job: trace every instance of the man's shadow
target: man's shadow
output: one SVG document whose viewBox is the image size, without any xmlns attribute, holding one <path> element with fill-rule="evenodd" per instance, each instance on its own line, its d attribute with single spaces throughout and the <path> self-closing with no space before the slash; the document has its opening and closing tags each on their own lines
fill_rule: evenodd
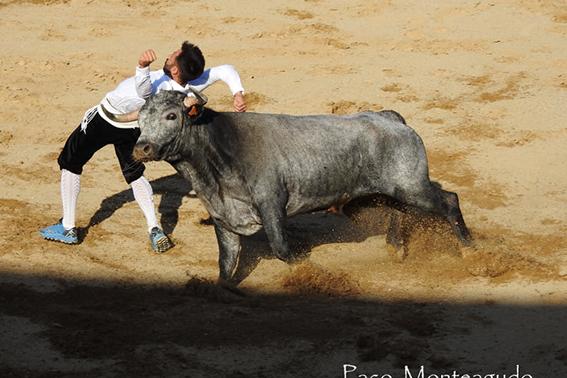
<svg viewBox="0 0 567 378">
<path fill-rule="evenodd" d="M 192 190 L 192 185 L 176 173 L 171 175 L 151 181 L 151 185 L 154 193 L 161 194 L 161 200 L 158 206 L 158 211 L 161 215 L 160 222 L 165 233 L 170 235 L 177 225 L 179 218 L 178 210 L 182 203 L 183 197 L 187 196 L 196 197 L 190 194 Z M 86 237 L 91 227 L 101 223 L 112 216 L 116 211 L 126 204 L 135 200 L 131 189 L 128 189 L 104 199 L 101 203 L 100 208 L 94 213 L 86 227 L 80 229 L 81 242 Z"/>
</svg>

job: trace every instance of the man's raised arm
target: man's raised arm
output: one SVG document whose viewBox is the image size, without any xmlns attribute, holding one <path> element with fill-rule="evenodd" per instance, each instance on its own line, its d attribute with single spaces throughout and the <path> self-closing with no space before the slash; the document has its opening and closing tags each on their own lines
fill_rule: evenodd
<svg viewBox="0 0 567 378">
<path fill-rule="evenodd" d="M 147 99 L 152 93 L 152 87 L 150 77 L 150 64 L 155 61 L 157 57 L 155 51 L 151 49 L 145 51 L 140 55 L 136 69 L 135 81 L 136 91 L 140 98 Z"/>
</svg>

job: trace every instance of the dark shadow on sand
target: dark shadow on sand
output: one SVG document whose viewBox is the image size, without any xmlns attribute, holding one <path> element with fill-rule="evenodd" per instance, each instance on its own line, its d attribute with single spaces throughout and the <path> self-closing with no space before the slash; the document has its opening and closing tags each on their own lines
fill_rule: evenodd
<svg viewBox="0 0 567 378">
<path fill-rule="evenodd" d="M 403 366 L 407 365 L 416 371 L 423 364 L 429 374 L 449 374 L 455 370 L 462 374 L 512 374 L 517 364 L 523 373 L 539 378 L 564 377 L 567 372 L 567 306 L 471 304 L 397 302 L 351 297 L 272 295 L 249 292 L 246 297 L 236 296 L 203 279 L 193 279 L 184 287 L 151 286 L 95 280 L 85 281 L 1 272 L 0 277 L 0 347 L 4 354 L 0 355 L 0 377 L 166 377 L 342 377 L 343 363 L 359 366 L 358 372 L 389 374 L 393 377 L 403 377 Z M 37 291 L 43 285 L 52 291 Z"/>
</svg>

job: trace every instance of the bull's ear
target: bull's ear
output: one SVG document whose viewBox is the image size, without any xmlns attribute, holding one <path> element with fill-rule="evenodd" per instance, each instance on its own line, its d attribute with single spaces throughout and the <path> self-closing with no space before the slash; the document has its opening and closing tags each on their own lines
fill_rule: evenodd
<svg viewBox="0 0 567 378">
<path fill-rule="evenodd" d="M 184 110 L 187 115 L 193 120 L 199 117 L 203 110 L 203 106 L 197 98 L 190 96 L 186 96 L 188 97 L 185 97 L 183 102 L 184 106 Z"/>
<path fill-rule="evenodd" d="M 187 113 L 189 117 L 193 120 L 199 117 L 201 114 L 203 110 L 203 107 L 197 104 L 193 104 L 195 105 L 192 105 L 188 108 L 186 113 Z"/>
</svg>

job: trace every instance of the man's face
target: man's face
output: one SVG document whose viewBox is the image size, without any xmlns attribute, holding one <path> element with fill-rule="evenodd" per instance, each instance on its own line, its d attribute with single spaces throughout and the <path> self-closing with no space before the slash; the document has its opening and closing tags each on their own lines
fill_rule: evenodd
<svg viewBox="0 0 567 378">
<path fill-rule="evenodd" d="M 176 60 L 180 53 L 181 53 L 181 49 L 179 49 L 174 51 L 166 58 L 163 69 L 166 74 L 171 77 L 171 72 L 174 66 L 175 67 L 179 70 L 178 64 Z"/>
</svg>

